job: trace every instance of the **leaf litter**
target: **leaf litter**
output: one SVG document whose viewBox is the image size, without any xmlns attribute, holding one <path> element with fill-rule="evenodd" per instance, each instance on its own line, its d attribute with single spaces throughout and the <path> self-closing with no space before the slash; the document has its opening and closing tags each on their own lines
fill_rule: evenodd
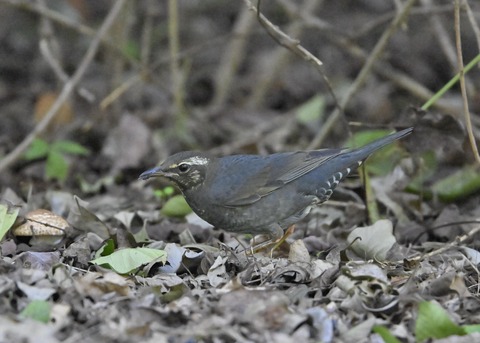
<svg viewBox="0 0 480 343">
<path fill-rule="evenodd" d="M 70 106 L 85 119 L 81 124 L 63 125 L 63 130 L 50 132 L 55 141 L 42 141 L 45 149 L 74 136 L 93 153 L 65 157 L 55 155 L 70 176 L 56 181 L 43 179 L 50 166 L 40 153 L 1 174 L 2 183 L 0 285 L 0 342 L 373 342 L 386 341 L 419 342 L 432 339 L 442 343 L 479 340 L 480 306 L 478 232 L 480 214 L 477 169 L 471 167 L 471 157 L 465 151 L 465 133 L 459 117 L 436 112 L 420 113 L 416 110 L 394 120 L 405 108 L 394 108 L 390 102 L 405 103 L 405 98 L 392 98 L 405 92 L 374 77 L 348 109 L 349 121 L 369 123 L 374 116 L 380 119 L 371 126 L 387 123 L 415 127 L 415 134 L 373 166 L 376 176 L 369 180 L 384 219 L 369 224 L 360 180 L 347 180 L 331 201 L 313 211 L 271 258 L 268 251 L 250 253 L 251 237 L 231 234 L 213 228 L 189 212 L 178 193 L 166 190 L 167 184 L 145 184 L 135 180 L 143 166 L 160 161 L 172 152 L 195 146 L 221 153 L 261 153 L 303 149 L 321 128 L 326 110 L 334 105 L 323 95 L 312 94 L 319 82 L 302 62 L 285 67 L 262 105 L 242 107 L 250 93 L 255 94 L 265 67 L 259 60 L 273 61 L 272 56 L 257 52 L 242 64 L 242 73 L 233 78 L 238 81 L 231 89 L 231 102 L 206 111 L 203 106 L 207 101 L 199 90 L 212 71 L 200 68 L 192 57 L 193 68 L 187 63 L 189 98 L 192 114 L 185 132 L 168 133 L 183 123 L 173 123 L 176 114 L 161 76 L 155 74 L 115 100 L 116 110 L 99 114 L 98 108 L 72 98 Z M 35 78 L 50 72 L 43 61 L 24 61 L 37 51 L 38 37 L 22 31 L 15 36 L 2 35 L 2 47 L 31 53 L 17 55 L 21 68 L 0 64 L 17 81 L 0 88 L 0 95 L 6 103 L 1 129 L 2 157 L 28 131 L 31 99 L 41 100 L 48 93 L 40 90 L 52 87 Z M 59 245 L 35 244 L 16 237 L 11 229 L 28 220 L 29 211 L 46 209 L 71 225 Z M 336 81 L 346 90 L 358 60 L 350 61 L 326 45 L 326 65 L 346 70 Z M 97 61 L 84 84 L 101 97 L 105 95 L 105 71 L 111 69 Z M 371 17 L 373 8 L 369 6 L 364 14 L 334 12 L 332 18 L 343 19 L 351 38 L 358 34 L 352 26 L 363 15 Z M 437 65 L 417 50 L 404 46 L 431 79 L 435 76 L 429 66 Z M 215 21 L 195 21 L 195 34 L 211 34 Z M 391 43 L 399 50 L 389 56 L 402 59 L 403 68 L 411 69 L 398 54 L 404 47 Z M 200 54 L 203 68 L 219 64 Z M 234 18 L 232 10 L 218 6 L 223 17 Z M 78 13 L 87 19 L 96 12 L 78 8 Z M 203 53 L 220 56 L 219 50 L 202 47 Z M 3 20 L 13 10 L 2 3 Z M 30 64 L 36 66 L 34 76 L 24 75 Z M 29 23 L 29 19 L 15 13 L 12 17 Z M 338 137 L 324 145 L 339 146 Z M 266 42 L 257 32 L 254 41 Z M 334 1 L 324 10 L 335 11 Z M 421 36 L 423 45 L 434 41 Z M 78 63 L 68 57 L 67 66 Z M 106 52 L 103 60 L 111 62 Z"/>
</svg>

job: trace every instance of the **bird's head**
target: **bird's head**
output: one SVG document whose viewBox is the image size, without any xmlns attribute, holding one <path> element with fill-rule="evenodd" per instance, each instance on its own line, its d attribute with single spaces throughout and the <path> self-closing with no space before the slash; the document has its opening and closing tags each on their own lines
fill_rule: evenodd
<svg viewBox="0 0 480 343">
<path fill-rule="evenodd" d="M 202 185 L 206 177 L 206 171 L 209 165 L 212 161 L 213 157 L 205 153 L 193 152 L 182 152 L 171 156 L 158 166 L 144 172 L 139 177 L 139 179 L 146 180 L 153 177 L 163 177 L 172 181 L 183 191 L 194 189 Z"/>
</svg>

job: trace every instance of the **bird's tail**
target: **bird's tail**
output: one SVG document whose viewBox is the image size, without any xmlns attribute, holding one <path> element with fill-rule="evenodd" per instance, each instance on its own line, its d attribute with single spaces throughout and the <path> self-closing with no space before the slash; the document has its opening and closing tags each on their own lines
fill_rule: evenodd
<svg viewBox="0 0 480 343">
<path fill-rule="evenodd" d="M 351 149 L 351 153 L 358 156 L 358 160 L 364 160 L 374 152 L 379 149 L 387 145 L 412 133 L 414 127 L 411 127 L 391 134 L 374 141 L 362 147 L 355 149 Z"/>
</svg>

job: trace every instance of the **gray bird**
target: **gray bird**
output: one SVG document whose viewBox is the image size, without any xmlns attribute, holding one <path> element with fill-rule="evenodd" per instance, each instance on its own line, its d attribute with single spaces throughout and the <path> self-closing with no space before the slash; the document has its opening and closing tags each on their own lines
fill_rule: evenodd
<svg viewBox="0 0 480 343">
<path fill-rule="evenodd" d="M 268 234 L 273 241 L 282 237 L 284 230 L 304 218 L 313 206 L 319 205 L 329 199 L 337 185 L 360 166 L 373 152 L 411 133 L 414 128 L 409 128 L 381 138 L 358 149 L 330 149 L 277 153 L 265 156 L 255 155 L 235 155 L 223 157 L 215 157 L 207 153 L 195 152 L 183 152 L 172 155 L 160 165 L 141 174 L 139 178 L 145 180 L 154 177 L 163 177 L 172 181 L 182 192 L 187 202 L 195 213 L 203 219 L 218 228 L 237 233 Z"/>
</svg>

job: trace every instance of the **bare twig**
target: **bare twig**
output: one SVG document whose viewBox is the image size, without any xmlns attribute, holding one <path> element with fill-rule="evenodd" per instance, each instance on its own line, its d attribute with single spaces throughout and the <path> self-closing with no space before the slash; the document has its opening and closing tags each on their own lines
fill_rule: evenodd
<svg viewBox="0 0 480 343">
<path fill-rule="evenodd" d="M 335 95 L 328 79 L 322 69 L 323 63 L 315 56 L 302 46 L 298 40 L 292 38 L 278 27 L 268 20 L 264 15 L 260 13 L 259 9 L 252 5 L 251 0 L 244 0 L 248 8 L 257 14 L 257 19 L 269 34 L 277 43 L 291 51 L 305 60 L 311 63 L 324 79 L 329 92 L 337 104 Z M 263 81 L 255 88 L 255 93 L 251 96 L 251 100 L 248 106 L 257 107 L 262 100 L 272 81 L 275 80 L 275 74 L 282 70 L 281 66 L 285 60 L 286 56 L 285 51 L 278 51 L 272 59 L 274 62 L 269 64 L 275 66 L 270 69 L 270 74 L 265 76 Z M 318 4 L 318 0 L 312 0 L 304 3 L 301 12 L 312 12 Z M 300 34 L 302 26 L 299 22 L 294 22 L 289 29 L 290 34 L 295 36 Z M 260 6 L 260 0 L 257 5 Z"/>
<path fill-rule="evenodd" d="M 407 17 L 411 8 L 416 0 L 408 0 L 403 7 L 398 13 L 388 28 L 380 38 L 369 57 L 367 59 L 363 67 L 343 98 L 340 103 L 340 108 L 344 109 L 347 105 L 353 96 L 364 83 L 368 74 L 370 73 L 375 63 L 380 57 L 384 50 L 390 38 Z M 325 123 L 320 131 L 314 138 L 308 148 L 318 148 L 324 140 L 330 131 L 339 119 L 341 112 L 339 108 L 336 108 Z"/>
<path fill-rule="evenodd" d="M 100 103 L 100 108 L 104 110 L 108 107 L 129 89 L 138 83 L 146 79 L 152 79 L 155 75 L 155 71 L 162 66 L 170 62 L 170 55 L 157 58 L 153 64 L 147 68 L 145 65 L 142 70 L 128 78 L 120 85 L 108 94 Z M 182 51 L 178 53 L 177 59 L 181 60 L 188 56 L 191 56 L 200 53 L 207 48 L 221 44 L 226 40 L 227 36 L 220 36 L 212 39 L 211 41 L 200 44 Z"/>
<path fill-rule="evenodd" d="M 459 236 L 453 241 L 447 244 L 446 244 L 440 248 L 423 255 L 417 256 L 407 260 L 412 261 L 420 261 L 441 254 L 450 249 L 454 247 L 456 247 L 465 242 L 480 232 L 480 226 L 478 226 L 467 233 L 461 236 Z"/>
<path fill-rule="evenodd" d="M 476 23 L 475 17 L 469 4 L 468 1 L 464 1 L 465 9 L 471 26 L 474 32 L 477 42 L 477 49 L 480 50 L 480 29 L 477 22 Z"/>
<path fill-rule="evenodd" d="M 454 43 L 450 41 L 449 32 L 448 34 L 446 27 L 448 26 L 441 22 L 439 15 L 433 12 L 432 10 L 431 14 L 427 17 L 430 22 L 433 29 L 433 32 L 439 43 L 439 45 L 449 64 L 452 71 L 457 71 L 457 64 L 456 51 Z M 433 9 L 434 5 L 432 0 L 421 0 L 423 6 L 429 9 Z M 466 81 L 467 90 L 472 90 L 475 88 L 467 78 Z"/>
<path fill-rule="evenodd" d="M 43 17 L 50 19 L 51 21 L 87 36 L 91 37 L 95 37 L 97 31 L 93 29 L 59 13 L 35 2 L 28 0 L 0 0 L 0 1 L 15 7 L 19 9 L 29 11 L 38 14 Z M 118 52 L 123 58 L 133 65 L 138 65 L 138 62 L 136 61 L 127 54 L 122 47 L 115 43 L 102 37 L 101 43 Z"/>
<path fill-rule="evenodd" d="M 384 78 L 393 82 L 398 87 L 405 90 L 422 101 L 426 101 L 430 99 L 434 96 L 434 93 L 404 72 L 391 66 L 386 62 L 376 62 L 373 67 L 376 73 Z M 368 55 L 364 50 L 342 34 L 332 30 L 329 30 L 325 37 L 327 40 L 343 49 L 352 56 L 363 61 L 367 59 Z M 456 105 L 446 100 L 439 99 L 431 105 L 444 112 L 450 113 L 454 115 L 458 115 L 462 112 Z M 323 30 L 325 24 L 317 22 L 316 18 L 308 14 L 302 16 L 306 25 Z M 426 11 L 424 10 L 420 13 L 424 14 Z M 449 10 L 453 9 L 450 5 Z M 414 11 L 418 14 L 419 10 Z"/>
<path fill-rule="evenodd" d="M 236 73 L 241 62 L 246 52 L 245 46 L 255 19 L 247 8 L 242 8 L 239 18 L 237 20 L 233 29 L 233 36 L 225 50 L 225 52 L 222 57 L 215 79 L 215 96 L 212 102 L 212 107 L 217 108 L 224 105 L 228 97 L 229 92 L 231 88 L 233 78 Z"/>
<path fill-rule="evenodd" d="M 90 36 L 95 36 L 95 30 L 87 26 L 77 22 L 67 17 L 56 11 L 50 9 L 42 4 L 30 1 L 24 0 L 1 0 L 1 1 L 17 8 L 39 14 L 41 16 L 49 19 L 63 26 L 71 28 L 85 35 Z"/>
<path fill-rule="evenodd" d="M 324 64 L 315 56 L 302 46 L 298 40 L 293 39 L 282 31 L 276 26 L 267 19 L 263 14 L 259 13 L 257 8 L 252 4 L 250 0 L 245 0 L 249 9 L 256 13 L 258 18 L 260 19 L 260 23 L 270 32 L 272 33 L 272 37 L 276 39 L 278 43 L 290 49 L 301 57 L 308 61 L 310 61 L 317 65 L 318 67 Z"/>
<path fill-rule="evenodd" d="M 63 69 L 60 59 L 60 46 L 54 34 L 53 25 L 51 25 L 51 19 L 46 16 L 41 16 L 41 37 L 39 45 L 40 51 L 47 62 L 50 66 L 57 77 L 62 83 L 66 83 L 68 80 L 68 75 Z M 95 96 L 89 91 L 82 87 L 78 87 L 78 94 L 91 103 L 95 100 Z M 37 0 L 39 8 L 46 8 L 44 0 Z"/>
<path fill-rule="evenodd" d="M 149 0 L 146 4 L 145 20 L 143 24 L 141 38 L 141 55 L 140 59 L 141 61 L 142 69 L 146 69 L 149 64 L 152 47 L 152 38 L 154 23 L 154 19 L 159 15 L 158 2 L 154 0 Z"/>
<path fill-rule="evenodd" d="M 0 161 L 0 172 L 4 170 L 20 157 L 22 153 L 26 150 L 31 143 L 39 134 L 45 130 L 49 123 L 53 118 L 72 92 L 84 74 L 94 57 L 97 51 L 101 41 L 114 21 L 121 9 L 127 0 L 119 0 L 115 2 L 98 31 L 74 74 L 64 85 L 58 97 L 52 106 L 45 115 L 42 120 L 38 123 L 30 134 L 13 150 Z"/>
<path fill-rule="evenodd" d="M 368 36 L 374 31 L 376 31 L 379 27 L 384 25 L 389 22 L 394 18 L 396 11 L 392 11 L 378 16 L 367 22 L 364 26 L 348 34 L 352 40 L 358 40 L 362 37 Z M 453 7 L 453 4 L 449 4 L 443 5 L 437 4 L 436 6 L 432 6 L 428 8 L 424 7 L 420 7 L 412 8 L 410 12 L 410 16 L 427 15 L 429 16 L 435 14 L 450 13 Z"/>
<path fill-rule="evenodd" d="M 454 71 L 457 65 L 456 62 L 456 57 L 454 44 L 450 40 L 450 38 L 445 25 L 440 21 L 439 15 L 435 13 L 430 13 L 432 14 L 427 17 L 430 22 L 433 29 L 433 32 L 439 43 L 439 45 L 451 67 Z M 428 9 L 433 7 L 433 0 L 421 0 L 422 6 Z"/>
<path fill-rule="evenodd" d="M 457 53 L 458 67 L 460 74 L 460 85 L 463 103 L 465 120 L 468 135 L 473 154 L 476 161 L 480 166 L 480 157 L 476 143 L 472 123 L 470 117 L 470 113 L 469 109 L 468 98 L 465 81 L 463 58 L 461 38 L 460 25 L 460 0 L 455 0 L 455 8 L 454 12 L 455 16 L 455 30 Z"/>
<path fill-rule="evenodd" d="M 180 68 L 179 55 L 180 48 L 178 22 L 179 24 L 178 5 L 177 0 L 169 0 L 168 7 L 168 28 L 169 40 L 170 62 L 170 69 L 172 81 L 172 92 L 174 101 L 177 131 L 178 130 L 182 133 L 186 118 L 185 117 L 186 113 L 184 101 L 184 76 Z"/>
</svg>

